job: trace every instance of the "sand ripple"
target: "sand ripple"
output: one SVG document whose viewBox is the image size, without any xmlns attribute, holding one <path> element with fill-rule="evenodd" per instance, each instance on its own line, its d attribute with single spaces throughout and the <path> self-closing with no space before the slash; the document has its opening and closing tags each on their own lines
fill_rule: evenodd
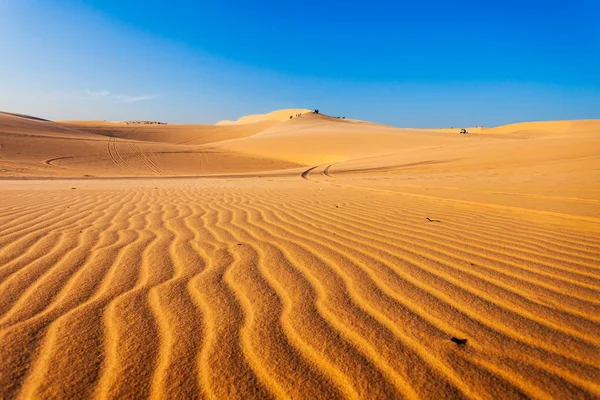
<svg viewBox="0 0 600 400">
<path fill-rule="evenodd" d="M 3 191 L 0 202 L 0 391 L 2 398 L 476 398 L 591 398 L 600 395 L 600 239 L 594 229 L 576 229 L 555 214 L 538 220 L 523 218 L 513 210 L 464 204 L 315 181 L 315 176 L 331 181 L 335 175 L 326 165 L 309 169 L 300 177 L 256 184 L 250 179 L 234 184 L 227 180 L 101 181 L 49 183 L 31 191 L 18 185 Z M 119 155 L 115 140 L 108 142 L 107 153 L 125 169 L 128 162 Z M 160 171 L 153 159 L 143 158 L 149 169 Z M 450 341 L 452 337 L 469 339 L 465 346 Z M 133 144 L 130 151 L 144 155 Z"/>
</svg>

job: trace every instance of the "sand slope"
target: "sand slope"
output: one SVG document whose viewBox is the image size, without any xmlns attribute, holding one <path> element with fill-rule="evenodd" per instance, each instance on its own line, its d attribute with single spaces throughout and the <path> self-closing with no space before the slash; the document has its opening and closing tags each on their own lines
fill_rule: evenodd
<svg viewBox="0 0 600 400">
<path fill-rule="evenodd" d="M 199 145 L 246 137 L 259 133 L 277 124 L 277 121 L 267 120 L 233 126 L 168 124 L 160 125 L 131 124 L 115 122 L 85 121 L 61 121 L 58 125 L 72 128 L 81 131 L 113 137 L 137 141 L 155 142 L 184 145 Z"/>
<path fill-rule="evenodd" d="M 299 167 L 296 163 L 262 157 L 249 156 L 231 151 L 216 151 L 213 143 L 225 140 L 252 135 L 273 125 L 271 121 L 233 127 L 220 127 L 212 125 L 130 125 L 122 123 L 98 122 L 60 122 L 38 121 L 13 115 L 0 114 L 0 177 L 61 177 L 192 176 L 209 174 L 255 172 Z"/>
<path fill-rule="evenodd" d="M 290 117 L 296 118 L 296 114 L 308 114 L 313 112 L 313 110 L 297 108 L 292 109 L 286 109 L 274 111 L 269 113 L 261 114 L 250 115 L 242 117 L 236 121 L 232 121 L 228 120 L 221 121 L 216 125 L 246 124 L 250 124 L 259 122 L 270 121 L 276 121 L 280 122 L 290 120 Z"/>
<path fill-rule="evenodd" d="M 443 131 L 398 129 L 375 124 L 312 115 L 273 124 L 212 127 L 156 126 L 136 127 L 108 123 L 50 122 L 0 114 L 0 165 L 5 177 L 53 176 L 54 180 L 0 180 L 0 398 L 504 398 L 600 398 L 600 181 L 600 122 L 581 121 L 522 124 L 466 135 Z M 213 169 L 191 164 L 207 153 Z M 180 176 L 202 170 L 220 176 L 185 178 Z M 57 179 L 100 173 L 104 179 Z M 44 164 L 48 156 L 74 157 Z"/>
</svg>

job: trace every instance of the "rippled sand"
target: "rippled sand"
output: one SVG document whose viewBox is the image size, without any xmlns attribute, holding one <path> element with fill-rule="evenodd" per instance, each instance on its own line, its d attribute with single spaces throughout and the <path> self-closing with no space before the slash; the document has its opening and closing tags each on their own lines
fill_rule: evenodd
<svg viewBox="0 0 600 400">
<path fill-rule="evenodd" d="M 325 117 L 280 123 L 263 121 L 261 126 L 180 127 L 118 127 L 84 122 L 59 124 L 7 116 L 0 118 L 0 166 L 5 180 L 0 181 L 0 398 L 504 398 L 592 398 L 600 395 L 600 202 L 598 177 L 600 124 L 593 121 L 509 126 L 461 137 L 453 131 L 398 130 L 369 123 L 332 121 Z"/>
</svg>

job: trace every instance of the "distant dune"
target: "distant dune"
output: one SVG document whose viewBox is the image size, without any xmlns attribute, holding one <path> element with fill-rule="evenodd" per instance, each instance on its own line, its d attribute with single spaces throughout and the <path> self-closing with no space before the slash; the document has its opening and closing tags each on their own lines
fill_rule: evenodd
<svg viewBox="0 0 600 400">
<path fill-rule="evenodd" d="M 21 114 L 5 112 L 0 111 L 0 115 L 1 114 L 18 117 L 28 119 L 40 121 L 50 122 L 49 120 L 23 114 Z"/>
<path fill-rule="evenodd" d="M 282 122 L 290 119 L 290 117 L 294 117 L 298 114 L 303 114 L 312 113 L 313 110 L 305 109 L 286 109 L 282 110 L 279 110 L 264 114 L 259 114 L 246 116 L 242 117 L 236 121 L 231 121 L 227 120 L 221 121 L 216 125 L 246 124 L 249 124 L 264 121 L 277 121 Z"/>
<path fill-rule="evenodd" d="M 218 125 L 140 124 L 93 121 L 48 121 L 18 114 L 0 113 L 0 398 L 283 398 L 436 398 L 600 398 L 600 120 L 529 122 L 459 133 L 460 129 L 403 129 L 293 109 L 246 117 Z"/>
</svg>

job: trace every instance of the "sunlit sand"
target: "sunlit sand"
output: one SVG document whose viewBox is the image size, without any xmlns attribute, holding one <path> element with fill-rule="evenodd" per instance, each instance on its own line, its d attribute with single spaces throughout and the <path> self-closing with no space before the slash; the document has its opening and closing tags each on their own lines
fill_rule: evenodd
<svg viewBox="0 0 600 400">
<path fill-rule="evenodd" d="M 490 128 L 470 128 L 465 136 L 456 129 L 404 129 L 292 109 L 209 125 L 152 124 L 86 121 L 45 121 L 22 115 L 0 114 L 0 398 L 383 398 L 594 398 L 600 395 L 600 121 L 533 122 Z"/>
</svg>

